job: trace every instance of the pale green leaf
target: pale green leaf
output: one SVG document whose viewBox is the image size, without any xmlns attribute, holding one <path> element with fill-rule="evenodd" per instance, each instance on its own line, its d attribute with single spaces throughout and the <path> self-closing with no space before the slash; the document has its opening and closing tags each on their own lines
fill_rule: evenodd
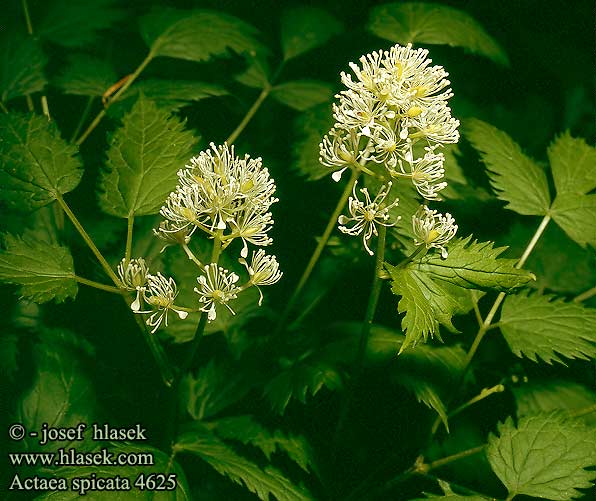
<svg viewBox="0 0 596 501">
<path fill-rule="evenodd" d="M 433 281 L 431 277 L 423 272 L 409 267 L 403 268 L 390 266 L 386 262 L 385 266 L 391 276 L 393 293 L 401 297 L 398 304 L 398 313 L 406 313 L 402 320 L 402 329 L 406 335 L 406 339 L 400 350 L 400 353 L 409 348 L 417 345 L 420 340 L 426 342 L 429 336 L 440 338 L 439 327 L 439 322 L 451 331 L 457 332 L 451 322 L 452 315 L 458 311 L 460 305 L 445 290 L 438 282 Z"/>
<path fill-rule="evenodd" d="M 475 186 L 467 179 L 458 159 L 461 154 L 458 144 L 446 144 L 441 150 L 445 158 L 444 164 L 445 174 L 445 179 L 448 183 L 448 186 L 440 192 L 441 196 L 447 200 L 478 201 L 488 201 L 493 197 L 484 188 Z"/>
<path fill-rule="evenodd" d="M 52 82 L 66 94 L 96 97 L 102 96 L 118 79 L 115 71 L 110 63 L 87 54 L 76 54 L 69 57 L 68 64 L 62 73 Z"/>
<path fill-rule="evenodd" d="M 43 72 L 47 59 L 36 40 L 32 36 L 18 35 L 6 33 L 0 38 L 0 46 L 2 50 L 0 54 L 0 101 L 5 102 L 15 97 L 28 95 L 42 90 L 47 82 Z"/>
<path fill-rule="evenodd" d="M 105 444 L 95 442 L 95 447 L 89 452 L 101 454 L 101 449 L 105 447 L 114 459 L 119 455 L 124 455 L 136 457 L 140 459 L 142 454 L 150 454 L 154 463 L 150 465 L 140 464 L 135 466 L 111 465 L 89 466 L 91 465 L 62 467 L 50 470 L 53 478 L 66 478 L 71 486 L 74 478 L 91 478 L 92 473 L 98 478 L 114 478 L 118 476 L 122 479 L 127 478 L 130 482 L 131 490 L 87 490 L 83 496 L 77 489 L 71 489 L 64 491 L 50 491 L 35 499 L 41 501 L 72 501 L 84 499 L 91 501 L 189 501 L 193 499 L 183 470 L 177 462 L 170 458 L 169 454 L 149 445 L 141 443 L 112 442 Z M 163 490 L 147 488 L 143 491 L 134 485 L 135 480 L 142 475 L 147 479 L 153 474 L 175 475 L 176 483 L 174 490 Z M 161 485 L 157 477 L 152 477 L 156 480 L 156 486 Z M 147 482 L 146 486 L 152 486 L 151 482 Z M 152 431 L 147 429 L 148 434 Z"/>
<path fill-rule="evenodd" d="M 343 27 L 341 22 L 324 10 L 319 8 L 304 5 L 286 9 L 282 15 L 281 24 L 281 41 L 283 56 L 286 61 L 311 50 L 324 44 L 330 39 L 342 31 Z"/>
<path fill-rule="evenodd" d="M 304 437 L 284 433 L 280 430 L 270 431 L 255 420 L 252 416 L 245 415 L 224 418 L 208 423 L 207 427 L 215 431 L 221 438 L 240 441 L 244 444 L 251 444 L 260 449 L 269 461 L 271 459 L 271 455 L 277 451 L 285 452 L 291 460 L 297 463 L 306 473 L 313 464 L 313 452 Z"/>
<path fill-rule="evenodd" d="M 498 198 L 507 202 L 506 208 L 523 215 L 544 215 L 548 212 L 551 201 L 546 174 L 540 166 L 522 152 L 521 148 L 507 134 L 492 126 L 477 119 L 468 119 L 464 124 L 464 134 L 479 153 L 488 170 L 490 180 Z"/>
<path fill-rule="evenodd" d="M 0 177 L 0 200 L 6 202 L 9 207 L 30 210 L 36 209 L 50 203 L 61 195 L 72 191 L 78 184 L 82 176 L 82 166 L 77 154 L 77 148 L 62 139 L 54 122 L 49 122 L 46 117 L 35 115 L 27 115 L 19 113 L 0 114 Z"/>
<path fill-rule="evenodd" d="M 497 258 L 506 250 L 505 246 L 494 248 L 492 242 L 482 242 L 472 241 L 472 235 L 465 238 L 456 238 L 449 242 L 448 251 L 448 256 L 445 260 L 437 253 L 426 254 L 418 263 L 411 265 L 428 273 L 434 278 L 438 278 L 463 288 L 484 290 L 489 289 L 501 291 L 509 291 L 523 286 L 535 278 L 533 274 L 527 271 L 514 268 L 517 260 L 511 259 Z"/>
<path fill-rule="evenodd" d="M 567 192 L 569 193 L 558 194 L 552 206 L 551 214 L 554 221 L 566 232 L 569 237 L 582 246 L 590 245 L 596 248 L 596 194 L 583 195 Z"/>
<path fill-rule="evenodd" d="M 499 436 L 490 435 L 487 456 L 493 470 L 508 490 L 510 495 L 525 495 L 559 501 L 566 501 L 583 495 L 577 489 L 592 487 L 596 472 L 584 469 L 596 465 L 596 433 L 580 422 L 566 419 L 556 413 L 529 416 L 521 418 L 516 427 L 510 417 L 497 427 Z"/>
<path fill-rule="evenodd" d="M 572 381 L 562 380 L 553 380 L 545 382 L 528 383 L 512 388 L 516 403 L 518 417 L 555 411 L 564 412 L 566 416 L 572 416 L 580 418 L 588 425 L 596 426 L 596 394 L 594 390 Z"/>
<path fill-rule="evenodd" d="M 298 115 L 294 123 L 294 128 L 296 140 L 292 142 L 293 148 L 294 167 L 298 172 L 309 180 L 317 180 L 331 174 L 331 170 L 327 167 L 321 164 L 319 160 L 320 154 L 320 150 L 319 145 L 323 137 L 333 125 L 334 121 L 332 114 L 331 106 L 327 104 L 323 104 L 311 108 L 303 113 Z"/>
<path fill-rule="evenodd" d="M 509 296 L 505 299 L 499 323 L 502 332 L 513 353 L 519 357 L 524 356 L 535 362 L 540 358 L 548 363 L 557 362 L 564 363 L 560 357 L 584 359 L 596 358 L 596 310 L 574 303 L 569 303 L 551 296 L 518 294 Z"/>
<path fill-rule="evenodd" d="M 115 6 L 116 0 L 86 0 L 82 2 L 67 0 L 53 0 L 48 7 L 47 13 L 36 28 L 36 33 L 43 38 L 59 45 L 70 48 L 77 48 L 94 43 L 97 39 L 99 31 L 109 28 L 116 22 L 122 19 L 125 14 L 123 10 Z"/>
<path fill-rule="evenodd" d="M 469 52 L 482 55 L 500 64 L 508 65 L 509 61 L 507 55 L 503 49 L 484 29 L 477 21 L 465 12 L 448 6 L 431 3 L 402 2 L 386 4 L 376 7 L 371 11 L 368 28 L 371 32 L 380 37 L 404 45 L 408 43 L 425 44 L 442 44 L 456 47 L 460 47 Z"/>
<path fill-rule="evenodd" d="M 38 303 L 43 303 L 53 299 L 57 302 L 63 302 L 66 298 L 75 298 L 78 288 L 74 276 L 74 267 L 72 257 L 68 248 L 60 245 L 47 243 L 26 235 L 21 237 L 6 234 L 4 238 L 4 250 L 0 251 L 0 281 L 7 283 L 18 285 L 20 295 Z"/>
<path fill-rule="evenodd" d="M 585 194 L 596 188 L 596 148 L 588 145 L 584 139 L 571 137 L 568 131 L 557 138 L 548 148 L 548 155 L 557 193 L 559 195 L 566 193 Z"/>
<path fill-rule="evenodd" d="M 153 11 L 141 19 L 141 33 L 153 56 L 164 56 L 200 62 L 205 61 L 217 56 L 222 57 L 230 55 L 230 50 L 240 54 L 245 52 L 255 53 L 262 48 L 255 38 L 257 31 L 253 26 L 233 16 L 221 12 L 206 10 L 180 10 L 172 8 L 161 8 Z"/>
<path fill-rule="evenodd" d="M 172 448 L 175 453 L 188 452 L 199 456 L 219 473 L 228 477 L 234 482 L 245 486 L 249 491 L 255 493 L 262 501 L 268 501 L 272 495 L 279 501 L 293 501 L 314 499 L 303 487 L 296 486 L 278 470 L 270 466 L 263 468 L 241 456 L 202 427 L 196 426 L 192 431 L 188 431 L 179 436 Z"/>
<path fill-rule="evenodd" d="M 124 118 L 122 126 L 111 136 L 106 169 L 102 171 L 100 179 L 100 206 L 106 213 L 123 218 L 157 213 L 167 196 L 176 186 L 177 172 L 189 159 L 196 141 L 191 132 L 184 130 L 184 123 L 160 109 L 151 101 L 141 95 L 132 109 Z"/>
<path fill-rule="evenodd" d="M 333 89 L 331 85 L 324 82 L 305 80 L 285 82 L 274 87 L 271 92 L 271 96 L 279 102 L 299 111 L 303 111 L 320 104 L 330 102 L 333 96 Z"/>
</svg>

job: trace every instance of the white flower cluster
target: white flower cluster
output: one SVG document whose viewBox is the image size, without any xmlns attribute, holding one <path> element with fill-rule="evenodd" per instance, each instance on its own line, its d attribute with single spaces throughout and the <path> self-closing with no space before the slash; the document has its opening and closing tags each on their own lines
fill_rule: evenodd
<svg viewBox="0 0 596 501">
<path fill-rule="evenodd" d="M 332 178 L 337 182 L 346 168 L 361 172 L 384 180 L 406 178 L 411 181 L 420 195 L 426 200 L 438 200 L 440 191 L 446 187 L 444 166 L 445 156 L 439 151 L 442 146 L 459 140 L 459 121 L 452 116 L 448 101 L 452 96 L 448 74 L 442 66 L 432 66 L 426 49 L 415 49 L 409 44 L 405 46 L 396 45 L 387 51 L 379 51 L 360 57 L 360 64 L 349 63 L 354 75 L 341 72 L 341 79 L 346 88 L 337 95 L 338 102 L 333 105 L 334 126 L 324 137 L 320 145 L 320 162 L 333 169 Z M 391 182 L 386 182 L 373 200 L 366 189 L 360 189 L 365 201 L 358 200 L 355 189 L 349 203 L 350 217 L 339 217 L 340 230 L 351 235 L 362 235 L 367 252 L 372 253 L 368 244 L 372 236 L 377 234 L 376 224 L 394 225 L 398 220 L 391 221 L 388 211 L 397 204 L 397 200 L 386 206 L 382 205 L 391 188 Z M 425 221 L 413 225 L 427 227 L 431 217 L 419 211 L 416 221 Z M 446 240 L 438 239 L 433 246 L 443 250 Z M 457 229 L 452 218 L 448 215 L 450 227 Z M 422 243 L 429 240 L 416 233 Z M 354 222 L 353 227 L 345 227 L 346 222 Z"/>
<path fill-rule="evenodd" d="M 167 245 L 180 245 L 190 260 L 199 266 L 198 286 L 193 289 L 199 295 L 197 308 L 178 307 L 174 302 L 178 294 L 177 286 L 173 278 L 166 278 L 160 273 L 150 274 L 143 259 L 122 260 L 117 269 L 124 288 L 138 293 L 130 308 L 136 313 L 151 313 L 147 321 L 154 333 L 162 324 L 168 326 L 168 311 L 175 311 L 181 319 L 187 318 L 189 312 L 201 311 L 206 313 L 210 322 L 217 317 L 217 305 L 222 305 L 234 313 L 228 302 L 236 298 L 240 292 L 252 286 L 259 288 L 261 305 L 262 299 L 261 285 L 272 285 L 282 277 L 276 257 L 266 255 L 263 249 L 253 252 L 251 264 L 247 263 L 249 243 L 258 246 L 269 246 L 273 240 L 267 235 L 273 224 L 270 206 L 279 200 L 274 197 L 276 186 L 267 169 L 263 167 L 261 158 L 236 157 L 233 147 L 212 145 L 209 150 L 202 152 L 178 172 L 178 184 L 168 197 L 159 212 L 165 219 L 154 232 L 157 237 L 165 241 Z M 236 238 L 243 242 L 239 261 L 247 268 L 248 280 L 242 285 L 238 285 L 240 277 L 215 263 L 203 264 L 194 254 L 189 245 L 197 230 L 204 232 L 219 250 L 225 250 Z M 143 304 L 150 308 L 144 312 Z"/>
</svg>

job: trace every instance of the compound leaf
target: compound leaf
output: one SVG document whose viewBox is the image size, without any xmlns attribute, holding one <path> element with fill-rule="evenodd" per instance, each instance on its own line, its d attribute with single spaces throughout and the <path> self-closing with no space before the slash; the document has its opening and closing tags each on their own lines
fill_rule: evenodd
<svg viewBox="0 0 596 501">
<path fill-rule="evenodd" d="M 483 28 L 476 20 L 466 13 L 451 7 L 432 3 L 402 2 L 386 4 L 376 7 L 371 11 L 368 28 L 373 33 L 382 38 L 405 45 L 409 43 L 434 44 L 443 44 L 455 47 L 461 47 L 472 53 L 483 55 L 497 63 L 505 65 L 510 64 L 507 55 L 503 49 Z"/>
<path fill-rule="evenodd" d="M 181 10 L 170 8 L 161 8 L 148 14 L 141 19 L 141 33 L 153 56 L 164 56 L 200 62 L 208 60 L 216 56 L 228 56 L 230 50 L 240 54 L 245 52 L 255 53 L 262 48 L 255 38 L 257 30 L 247 23 L 233 16 L 219 12 L 207 10 Z"/>
<path fill-rule="evenodd" d="M 513 353 L 521 358 L 522 354 L 537 363 L 539 357 L 548 363 L 557 362 L 564 363 L 560 357 L 584 359 L 596 358 L 596 310 L 574 303 L 569 303 L 551 296 L 519 294 L 509 296 L 505 299 L 499 324 L 502 332 Z"/>
<path fill-rule="evenodd" d="M 102 171 L 100 179 L 100 206 L 106 213 L 119 217 L 126 218 L 133 215 L 145 215 L 157 213 L 169 193 L 175 188 L 177 171 L 187 162 L 191 155 L 191 150 L 196 141 L 191 132 L 184 130 L 184 123 L 160 109 L 151 101 L 141 95 L 131 110 L 123 119 L 122 127 L 115 131 L 111 138 L 106 169 Z"/>
<path fill-rule="evenodd" d="M 69 0 L 54 0 L 50 6 L 46 15 L 41 21 L 36 31 L 43 38 L 59 45 L 70 48 L 78 48 L 82 46 L 91 44 L 96 41 L 98 31 L 106 29 L 124 17 L 124 11 L 114 6 L 115 0 L 87 0 L 83 2 L 73 2 Z"/>
<path fill-rule="evenodd" d="M 567 234 L 570 238 L 583 247 L 588 244 L 596 247 L 596 229 L 593 222 L 596 221 L 596 194 L 591 194 L 585 195 L 568 192 L 566 193 L 558 194 L 553 204 L 551 211 L 553 219 Z"/>
<path fill-rule="evenodd" d="M 6 33 L 0 40 L 2 51 L 0 55 L 0 101 L 5 102 L 15 97 L 28 95 L 42 90 L 47 82 L 43 72 L 47 59 L 36 40 L 32 36 L 16 35 Z"/>
<path fill-rule="evenodd" d="M 558 195 L 565 193 L 585 194 L 596 188 L 596 148 L 588 145 L 583 138 L 572 138 L 568 131 L 557 138 L 548 148 L 548 155 L 556 189 Z"/>
<path fill-rule="evenodd" d="M 57 302 L 62 302 L 67 298 L 75 298 L 78 288 L 74 276 L 74 269 L 73 260 L 68 248 L 60 245 L 45 242 L 26 235 L 22 237 L 14 236 L 7 234 L 4 238 L 4 250 L 0 251 L 0 281 L 20 286 L 19 292 L 22 296 L 38 303 L 43 303 L 53 299 Z"/>
<path fill-rule="evenodd" d="M 437 253 L 428 254 L 422 258 L 418 267 L 432 276 L 461 287 L 471 289 L 509 291 L 523 286 L 535 278 L 533 274 L 525 270 L 514 268 L 517 260 L 511 259 L 497 258 L 506 250 L 506 246 L 494 248 L 492 242 L 482 242 L 472 241 L 472 236 L 463 239 L 459 238 L 452 240 L 449 244 L 449 254 L 445 260 Z"/>
<path fill-rule="evenodd" d="M 511 418 L 498 425 L 498 436 L 490 435 L 487 451 L 487 456 L 493 470 L 509 491 L 510 498 L 514 495 L 525 495 L 559 501 L 566 501 L 582 495 L 577 489 L 591 487 L 596 472 L 584 469 L 596 465 L 596 433 L 578 421 L 568 420 L 556 413 L 529 416 L 521 418 L 516 427 Z"/>
<path fill-rule="evenodd" d="M 306 6 L 297 6 L 285 10 L 282 16 L 281 23 L 281 41 L 283 56 L 285 61 L 289 60 L 324 44 L 330 39 L 342 31 L 343 27 L 341 22 L 324 10 L 316 7 Z"/>
<path fill-rule="evenodd" d="M 87 54 L 76 54 L 69 57 L 68 65 L 58 77 L 52 82 L 67 94 L 98 97 L 103 95 L 106 90 L 117 81 L 117 76 L 115 71 L 110 63 Z"/>
<path fill-rule="evenodd" d="M 302 80 L 300 81 L 292 81 L 277 85 L 271 90 L 271 96 L 279 102 L 299 111 L 303 111 L 314 106 L 331 101 L 333 94 L 332 86 L 323 82 Z"/>
<path fill-rule="evenodd" d="M 479 151 L 482 160 L 487 167 L 491 184 L 496 193 L 498 198 L 507 202 L 506 208 L 523 215 L 544 215 L 548 212 L 551 201 L 546 175 L 542 168 L 522 152 L 521 148 L 504 132 L 478 119 L 470 119 L 464 123 L 464 133 L 475 149 Z"/>
<path fill-rule="evenodd" d="M 180 435 L 171 449 L 175 452 L 188 452 L 199 456 L 219 473 L 226 476 L 236 483 L 245 486 L 249 491 L 255 493 L 262 501 L 268 501 L 272 495 L 280 501 L 289 501 L 308 500 L 312 499 L 309 493 L 302 487 L 295 486 L 278 470 L 270 466 L 263 468 L 241 456 L 197 423 L 193 429 Z"/>
<path fill-rule="evenodd" d="M 82 176 L 82 165 L 77 155 L 77 148 L 62 139 L 55 124 L 44 117 L 32 114 L 8 113 L 0 115 L 0 135 L 3 139 L 0 144 L 0 200 L 5 201 L 11 207 L 29 210 L 36 209 L 50 203 L 61 195 L 74 189 L 78 184 Z"/>
</svg>

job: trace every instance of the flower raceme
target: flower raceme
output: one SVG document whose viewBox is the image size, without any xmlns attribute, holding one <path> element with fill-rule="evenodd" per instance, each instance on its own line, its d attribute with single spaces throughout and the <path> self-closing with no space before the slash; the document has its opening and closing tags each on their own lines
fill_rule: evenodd
<svg viewBox="0 0 596 501">
<path fill-rule="evenodd" d="M 263 167 L 261 158 L 237 157 L 232 146 L 225 145 L 217 146 L 212 142 L 209 149 L 190 159 L 190 163 L 178 171 L 178 183 L 159 210 L 164 219 L 154 231 L 155 236 L 166 242 L 162 252 L 169 246 L 180 245 L 191 262 L 198 266 L 195 291 L 198 295 L 197 304 L 188 308 L 174 304 L 179 292 L 175 280 L 158 273 L 154 275 L 149 272 L 143 258 L 123 260 L 117 268 L 123 288 L 137 294 L 130 307 L 135 313 L 150 314 L 146 321 L 154 333 L 162 326 L 168 326 L 168 313 L 173 310 L 180 319 L 185 319 L 189 312 L 204 312 L 209 322 L 216 319 L 219 306 L 224 306 L 234 315 L 230 302 L 237 298 L 239 293 L 253 286 L 258 287 L 261 305 L 263 297 L 260 286 L 273 284 L 280 280 L 282 273 L 275 257 L 267 255 L 263 249 L 253 252 L 250 266 L 246 261 L 249 251 L 249 244 L 261 247 L 271 245 L 272 239 L 267 235 L 274 222 L 269 207 L 279 200 L 274 197 L 276 186 L 267 168 Z M 248 273 L 248 280 L 239 286 L 240 276 L 218 265 L 219 252 L 227 250 L 236 238 L 242 242 L 239 260 Z M 194 255 L 192 239 L 202 232 L 214 242 L 214 262 L 204 264 Z"/>
</svg>

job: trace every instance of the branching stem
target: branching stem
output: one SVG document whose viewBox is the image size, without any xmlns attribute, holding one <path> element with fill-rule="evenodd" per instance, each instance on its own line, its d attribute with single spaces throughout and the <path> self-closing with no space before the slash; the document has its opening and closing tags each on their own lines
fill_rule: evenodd
<svg viewBox="0 0 596 501">
<path fill-rule="evenodd" d="M 120 295 L 124 294 L 123 290 L 116 287 L 111 286 L 107 285 L 75 275 L 74 278 L 77 282 L 91 287 L 109 292 Z"/>
</svg>

